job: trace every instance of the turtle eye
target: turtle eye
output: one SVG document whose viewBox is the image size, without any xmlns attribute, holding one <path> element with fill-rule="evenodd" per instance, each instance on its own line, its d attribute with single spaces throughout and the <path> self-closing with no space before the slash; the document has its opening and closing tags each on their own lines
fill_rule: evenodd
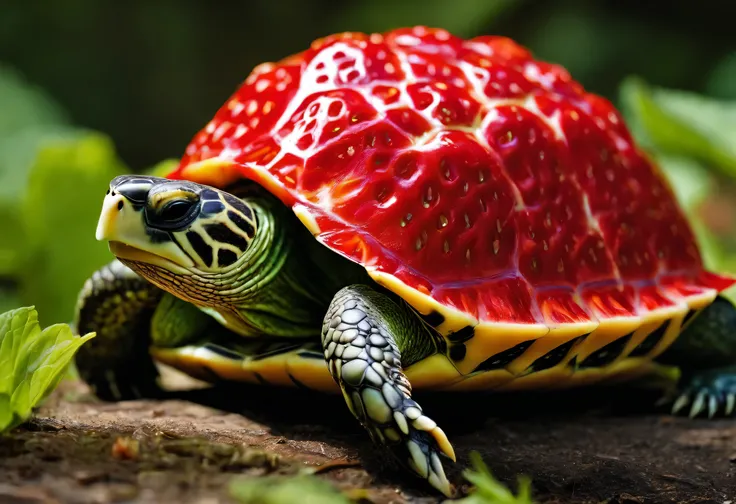
<svg viewBox="0 0 736 504">
<path fill-rule="evenodd" d="M 199 198 L 179 198 L 173 199 L 163 204 L 160 208 L 156 209 L 146 208 L 146 219 L 151 226 L 166 230 L 173 230 L 183 228 L 190 224 L 198 215 Z"/>
<path fill-rule="evenodd" d="M 195 201 L 179 199 L 168 203 L 161 209 L 159 216 L 161 220 L 171 222 L 178 221 L 186 216 L 196 203 Z"/>
</svg>

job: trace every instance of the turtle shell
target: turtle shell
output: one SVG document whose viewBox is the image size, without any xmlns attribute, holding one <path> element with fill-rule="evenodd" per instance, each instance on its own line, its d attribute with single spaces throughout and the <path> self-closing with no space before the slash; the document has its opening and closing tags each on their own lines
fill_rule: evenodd
<svg viewBox="0 0 736 504">
<path fill-rule="evenodd" d="M 334 251 L 364 266 L 376 281 L 401 295 L 448 339 L 455 366 L 462 374 L 508 364 L 523 352 L 527 357 L 520 370 L 567 342 L 588 334 L 589 347 L 577 349 L 581 360 L 624 335 L 630 336 L 617 353 L 633 350 L 660 326 L 660 337 L 649 350 L 663 349 L 677 334 L 688 314 L 704 306 L 735 280 L 704 270 L 694 236 L 667 182 L 650 159 L 637 146 L 618 111 L 604 98 L 587 92 L 562 67 L 533 59 L 529 51 L 503 36 L 484 36 L 464 41 L 443 30 L 415 26 L 382 34 L 342 33 L 315 41 L 308 50 L 279 61 L 258 66 L 186 149 L 180 166 L 168 176 L 223 187 L 243 177 L 258 182 L 291 208 L 318 240 Z M 543 336 L 546 343 L 530 352 L 529 344 Z"/>
</svg>

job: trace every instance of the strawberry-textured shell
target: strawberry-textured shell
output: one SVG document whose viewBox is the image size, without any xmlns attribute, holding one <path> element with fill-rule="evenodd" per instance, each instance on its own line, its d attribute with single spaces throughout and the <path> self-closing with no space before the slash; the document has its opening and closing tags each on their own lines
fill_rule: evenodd
<svg viewBox="0 0 736 504">
<path fill-rule="evenodd" d="M 585 91 L 562 67 L 535 60 L 529 52 L 507 38 L 486 35 L 465 41 L 443 30 L 415 27 L 378 34 L 343 33 L 318 40 L 307 50 L 276 63 L 258 66 L 206 127 L 193 138 L 178 169 L 169 176 L 222 186 L 243 177 L 257 181 L 292 208 L 317 239 L 335 251 L 365 266 L 376 281 L 399 293 L 445 335 L 459 334 L 470 326 L 485 334 L 504 333 L 522 341 L 559 331 L 567 335 L 589 333 L 606 321 L 622 321 L 621 333 L 646 323 L 703 306 L 734 280 L 704 271 L 694 236 L 672 192 L 654 164 L 638 149 L 620 115 L 607 100 Z M 493 355 L 494 338 L 488 337 L 480 354 Z"/>
</svg>

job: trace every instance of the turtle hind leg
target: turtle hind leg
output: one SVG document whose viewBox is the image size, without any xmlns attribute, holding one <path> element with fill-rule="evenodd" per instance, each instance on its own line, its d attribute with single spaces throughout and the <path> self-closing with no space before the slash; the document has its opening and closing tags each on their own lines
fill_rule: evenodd
<svg viewBox="0 0 736 504">
<path fill-rule="evenodd" d="M 120 262 L 115 260 L 96 271 L 86 282 L 79 295 L 74 326 L 79 333 L 97 332 L 97 336 L 81 347 L 75 355 L 75 363 L 81 378 L 87 383 L 98 398 L 108 401 L 126 400 L 144 397 L 157 397 L 161 391 L 158 385 L 158 371 L 148 351 L 151 339 L 150 324 L 154 312 L 163 292 L 136 274 Z"/>
<path fill-rule="evenodd" d="M 449 497 L 451 492 L 441 460 L 441 455 L 455 461 L 454 451 L 445 434 L 411 397 L 411 385 L 401 369 L 402 353 L 406 361 L 417 360 L 436 351 L 431 338 L 419 319 L 405 306 L 401 306 L 365 285 L 353 285 L 344 288 L 335 295 L 325 317 L 322 336 L 325 357 L 331 374 L 341 388 L 349 409 L 367 430 L 375 443 L 388 448 L 398 461 Z"/>
<path fill-rule="evenodd" d="M 736 307 L 726 298 L 719 296 L 688 325 L 680 336 L 656 361 L 679 366 L 682 373 L 675 398 L 672 402 L 672 414 L 687 414 L 691 417 L 706 415 L 710 418 L 717 416 L 733 416 L 736 410 Z"/>
<path fill-rule="evenodd" d="M 689 375 L 685 375 L 684 385 L 679 389 L 679 395 L 672 405 L 672 414 L 687 413 L 691 418 L 703 414 L 707 414 L 708 418 L 712 418 L 719 414 L 725 416 L 733 416 L 736 409 L 736 365 L 700 371 Z"/>
</svg>

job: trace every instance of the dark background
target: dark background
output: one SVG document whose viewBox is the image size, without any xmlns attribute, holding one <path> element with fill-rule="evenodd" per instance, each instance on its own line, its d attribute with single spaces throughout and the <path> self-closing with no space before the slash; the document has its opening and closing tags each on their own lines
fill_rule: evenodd
<svg viewBox="0 0 736 504">
<path fill-rule="evenodd" d="M 133 168 L 143 168 L 168 157 L 178 157 L 193 134 L 204 125 L 255 65 L 303 50 L 313 39 L 338 31 L 383 31 L 400 26 L 419 24 L 441 26 L 458 35 L 500 34 L 510 36 L 532 49 L 538 57 L 565 65 L 587 88 L 615 100 L 620 81 L 633 73 L 654 85 L 695 91 L 718 98 L 736 98 L 736 36 L 734 3 L 724 0 L 678 1 L 612 0 L 402 0 L 378 1 L 280 0 L 211 1 L 161 0 L 105 1 L 101 0 L 28 0 L 7 2 L 0 13 L 0 61 L 18 68 L 28 80 L 44 88 L 70 113 L 72 122 L 110 134 L 122 158 Z"/>
</svg>

